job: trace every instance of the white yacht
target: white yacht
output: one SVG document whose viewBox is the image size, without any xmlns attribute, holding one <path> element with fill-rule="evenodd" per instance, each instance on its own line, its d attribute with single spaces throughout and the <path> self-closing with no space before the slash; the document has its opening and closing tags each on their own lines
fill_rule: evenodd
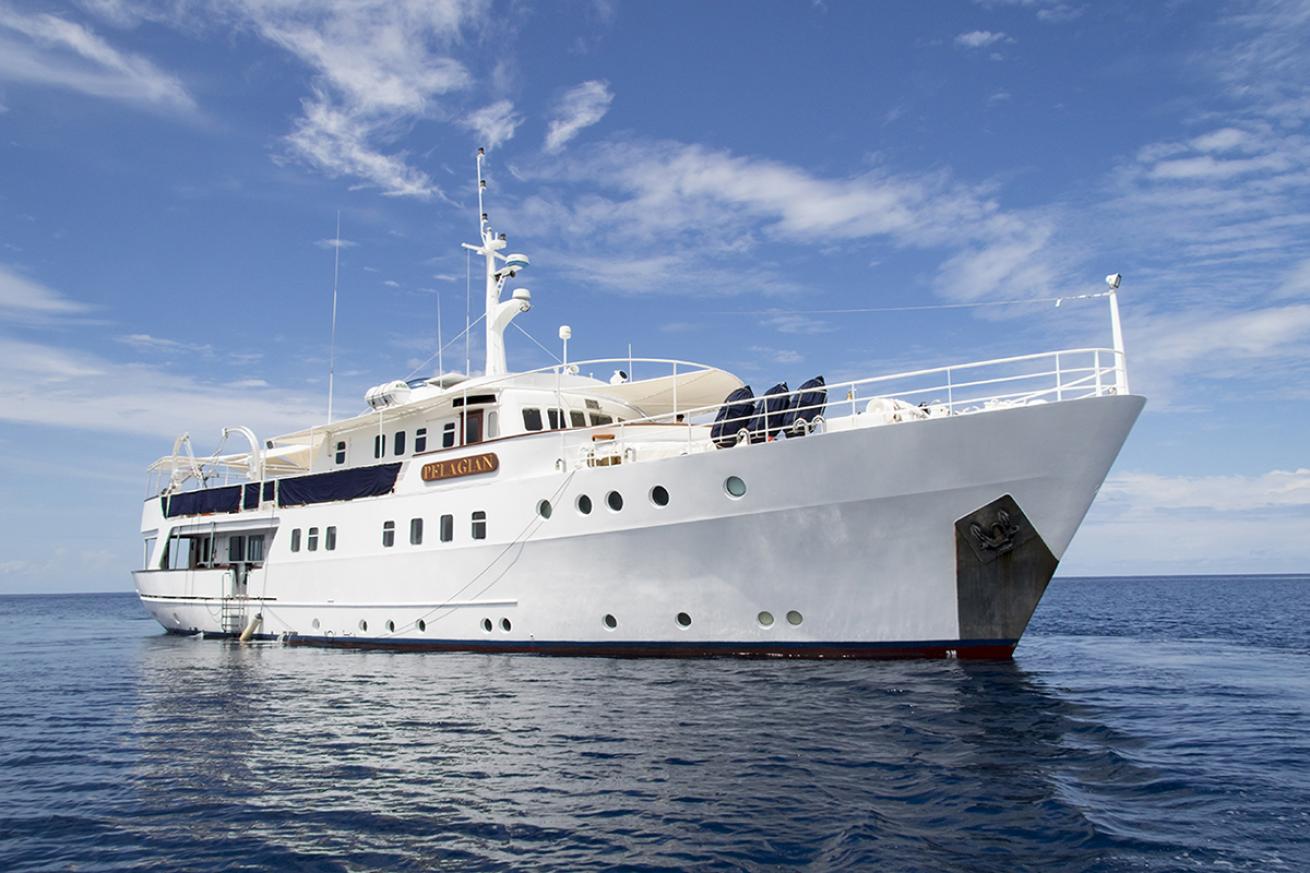
<svg viewBox="0 0 1310 873">
<path fill-rule="evenodd" d="M 132 574 L 142 603 L 168 632 L 305 644 L 580 655 L 1009 658 L 1145 401 L 1129 393 L 1114 276 L 1108 278 L 1113 347 L 1062 350 L 826 384 L 821 377 L 753 392 L 731 373 L 703 364 L 654 358 L 568 362 L 565 326 L 563 363 L 526 373 L 507 370 L 504 334 L 513 319 L 531 308 L 529 291 L 505 287 L 530 262 L 493 230 L 483 210 L 482 151 L 478 155 L 480 242 L 470 248 L 485 261 L 485 367 L 482 375 L 448 374 L 384 384 L 369 391 L 362 414 L 264 440 L 240 426 L 247 450 L 197 460 L 185 435 L 152 467 L 154 483 L 142 512 L 143 568 Z"/>
</svg>

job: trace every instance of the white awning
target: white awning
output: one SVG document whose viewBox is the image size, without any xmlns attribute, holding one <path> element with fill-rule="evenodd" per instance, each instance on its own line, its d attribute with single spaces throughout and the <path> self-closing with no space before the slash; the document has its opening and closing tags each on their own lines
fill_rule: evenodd
<svg viewBox="0 0 1310 873">
<path fill-rule="evenodd" d="M 587 388 L 584 393 L 620 401 L 642 410 L 646 415 L 655 416 L 721 404 L 731 392 L 744 385 L 741 379 L 726 371 L 714 368 L 706 368 L 657 378 Z"/>
</svg>

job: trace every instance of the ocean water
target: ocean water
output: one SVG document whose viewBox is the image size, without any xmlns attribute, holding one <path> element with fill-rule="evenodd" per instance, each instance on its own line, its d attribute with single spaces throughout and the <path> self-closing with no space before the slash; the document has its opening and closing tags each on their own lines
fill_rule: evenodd
<svg viewBox="0 0 1310 873">
<path fill-rule="evenodd" d="M 1165 870 L 1310 870 L 1310 577 L 1056 579 L 1011 663 L 563 659 L 532 656 L 358 652 L 165 637 L 129 594 L 0 598 L 0 869 L 590 870 L 594 869 Z"/>
</svg>

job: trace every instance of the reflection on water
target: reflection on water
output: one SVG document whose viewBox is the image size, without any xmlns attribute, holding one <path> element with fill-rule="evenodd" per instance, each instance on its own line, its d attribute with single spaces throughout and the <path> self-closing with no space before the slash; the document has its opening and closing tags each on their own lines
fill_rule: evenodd
<svg viewBox="0 0 1310 873">
<path fill-rule="evenodd" d="M 296 866 L 314 869 L 767 867 L 778 864 L 972 870 L 1303 866 L 1310 752 L 1302 735 L 1310 705 L 1302 652 L 1228 646 L 1224 659 L 1206 659 L 1216 644 L 1185 640 L 1047 632 L 1036 626 L 1016 663 L 898 662 L 642 661 L 521 656 L 358 652 L 225 643 L 158 635 L 129 599 L 110 597 L 93 610 L 77 599 L 0 599 L 0 617 L 24 629 L 1 645 L 7 704 L 0 705 L 0 866 Z M 1054 597 L 1062 624 L 1104 608 L 1104 589 L 1067 590 Z M 1262 678 L 1298 660 L 1299 678 L 1281 686 Z M 63 629 L 58 641 L 37 630 L 54 623 Z"/>
</svg>

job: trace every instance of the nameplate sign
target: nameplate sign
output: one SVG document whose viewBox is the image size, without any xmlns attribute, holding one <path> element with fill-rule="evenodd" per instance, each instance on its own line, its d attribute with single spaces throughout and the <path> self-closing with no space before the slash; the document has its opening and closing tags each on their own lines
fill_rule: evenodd
<svg viewBox="0 0 1310 873">
<path fill-rule="evenodd" d="M 493 472 L 499 469 L 498 456 L 494 453 L 486 453 L 455 459 L 430 462 L 422 466 L 421 475 L 423 481 L 429 482 Z"/>
</svg>

